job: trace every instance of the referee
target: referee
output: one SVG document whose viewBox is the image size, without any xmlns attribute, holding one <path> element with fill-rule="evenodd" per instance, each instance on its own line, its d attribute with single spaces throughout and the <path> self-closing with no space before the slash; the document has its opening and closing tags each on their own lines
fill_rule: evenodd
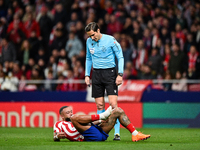
<svg viewBox="0 0 200 150">
<path fill-rule="evenodd" d="M 93 98 L 94 96 L 97 107 L 97 113 L 99 114 L 105 111 L 105 101 L 104 99 L 105 89 L 108 95 L 109 103 L 112 107 L 113 108 L 117 107 L 118 89 L 118 85 L 122 84 L 122 80 L 124 64 L 124 59 L 121 47 L 120 45 L 113 36 L 108 35 L 100 33 L 100 29 L 96 22 L 91 22 L 85 27 L 85 31 L 89 37 L 86 42 L 86 61 L 85 82 L 89 87 L 90 83 L 90 73 L 92 66 L 93 68 L 92 81 L 92 96 Z M 118 119 L 115 126 L 115 136 L 113 140 L 120 140 L 120 124 Z M 116 71 L 115 57 L 115 55 L 118 61 L 118 72 Z"/>
</svg>

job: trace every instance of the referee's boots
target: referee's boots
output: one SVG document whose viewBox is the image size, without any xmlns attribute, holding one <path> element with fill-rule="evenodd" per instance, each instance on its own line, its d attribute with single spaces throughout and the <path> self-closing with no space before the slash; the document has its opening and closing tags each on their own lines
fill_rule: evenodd
<svg viewBox="0 0 200 150">
<path fill-rule="evenodd" d="M 112 140 L 120 141 L 120 135 L 119 134 L 115 134 L 114 139 Z"/>
</svg>

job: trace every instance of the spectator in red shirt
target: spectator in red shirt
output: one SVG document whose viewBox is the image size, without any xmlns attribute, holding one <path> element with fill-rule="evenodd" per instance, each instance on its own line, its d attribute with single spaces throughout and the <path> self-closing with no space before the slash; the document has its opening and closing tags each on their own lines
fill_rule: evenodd
<svg viewBox="0 0 200 150">
<path fill-rule="evenodd" d="M 76 83 L 73 82 L 79 78 L 76 77 L 75 79 L 73 70 L 69 69 L 68 71 L 67 80 L 68 80 L 67 87 L 67 91 L 76 91 L 80 89 L 80 84 Z"/>
<path fill-rule="evenodd" d="M 35 64 L 35 62 L 33 58 L 29 58 L 28 63 L 28 65 L 23 65 L 22 68 L 23 74 L 27 77 L 25 78 L 29 80 L 30 78 L 31 80 L 31 75 L 32 69 Z"/>
<path fill-rule="evenodd" d="M 59 83 L 56 88 L 56 91 L 67 91 L 67 88 L 66 83 Z M 58 81 L 64 81 L 65 78 L 61 73 L 58 77 Z"/>
<path fill-rule="evenodd" d="M 110 22 L 107 26 L 107 33 L 111 35 L 115 33 L 116 32 L 121 32 L 123 28 L 123 25 L 116 19 L 115 15 L 111 15 L 110 18 Z"/>
<path fill-rule="evenodd" d="M 19 62 L 14 62 L 13 64 L 13 68 L 12 72 L 13 76 L 18 78 L 20 80 L 23 73 L 19 65 Z"/>
<path fill-rule="evenodd" d="M 138 71 L 140 69 L 141 65 L 147 63 L 148 59 L 148 53 L 146 49 L 145 50 L 143 40 L 138 40 L 138 44 L 137 48 L 138 47 L 136 51 L 133 51 L 132 55 L 133 63 L 134 65 L 135 63 L 135 67 Z"/>
<path fill-rule="evenodd" d="M 12 30 L 8 33 L 9 37 L 10 40 L 16 45 L 21 44 L 22 40 L 26 38 L 26 37 L 25 33 L 21 30 L 19 24 L 16 22 L 14 22 Z"/>
<path fill-rule="evenodd" d="M 40 36 L 40 27 L 38 23 L 37 23 L 33 17 L 33 15 L 34 14 L 30 13 L 29 12 L 27 20 L 24 24 L 25 27 L 27 31 L 27 37 L 30 38 L 31 36 L 31 32 L 34 31 L 36 32 L 36 37 L 39 38 Z"/>
<path fill-rule="evenodd" d="M 106 10 L 108 14 L 112 14 L 114 10 L 113 5 L 111 1 L 106 1 L 104 7 L 105 5 L 105 10 Z"/>
<path fill-rule="evenodd" d="M 186 41 L 186 37 L 182 29 L 180 24 L 176 24 L 175 28 L 176 32 L 176 39 L 177 37 L 180 41 L 180 48 L 183 52 L 184 44 Z"/>
<path fill-rule="evenodd" d="M 152 31 L 152 35 L 153 33 L 152 38 L 152 42 L 151 40 L 152 44 L 152 48 L 155 48 L 157 44 L 159 37 L 159 32 L 157 28 L 155 26 Z"/>
<path fill-rule="evenodd" d="M 9 24 L 7 29 L 7 33 L 9 33 L 14 29 L 14 25 L 17 24 L 18 24 L 19 29 L 24 33 L 26 33 L 26 30 L 23 23 L 22 22 L 19 17 L 19 14 L 17 13 L 15 13 L 13 17 L 13 21 Z"/>
<path fill-rule="evenodd" d="M 73 66 L 73 70 L 74 78 L 75 80 L 79 80 L 84 79 L 81 73 L 80 74 L 79 69 L 76 65 L 74 68 Z M 83 84 L 79 83 L 75 83 L 74 86 L 74 90 L 77 90 L 75 91 L 80 90 L 85 90 L 86 88 L 86 84 L 82 83 Z"/>
<path fill-rule="evenodd" d="M 198 66 L 199 62 L 197 62 L 199 54 L 196 49 L 196 47 L 192 45 L 190 48 L 190 50 L 187 55 L 188 57 L 188 69 L 187 78 L 190 79 L 197 79 L 197 75 L 199 70 L 197 70 L 197 64 Z"/>
<path fill-rule="evenodd" d="M 14 0 L 12 3 L 12 7 L 15 13 L 17 13 L 19 11 L 20 7 L 18 1 L 19 0 Z"/>
<path fill-rule="evenodd" d="M 165 51 L 163 64 L 164 68 L 164 72 L 168 70 L 168 68 L 170 57 L 171 52 L 170 47 L 170 45 L 168 44 L 165 45 L 165 50 L 163 51 Z"/>
<path fill-rule="evenodd" d="M 125 68 L 126 69 L 130 70 L 131 71 L 131 75 L 132 75 L 136 77 L 137 75 L 137 71 L 133 65 L 133 63 L 131 62 L 127 62 Z"/>
</svg>

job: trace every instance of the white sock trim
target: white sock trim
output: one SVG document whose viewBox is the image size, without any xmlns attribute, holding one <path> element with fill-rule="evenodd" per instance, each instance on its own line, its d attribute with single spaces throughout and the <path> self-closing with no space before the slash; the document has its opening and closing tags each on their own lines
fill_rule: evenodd
<svg viewBox="0 0 200 150">
<path fill-rule="evenodd" d="M 112 107 L 110 106 L 109 106 L 106 111 L 100 114 L 99 115 L 101 120 L 105 120 L 111 115 L 112 111 Z"/>
<path fill-rule="evenodd" d="M 138 133 L 137 129 L 136 131 L 135 129 L 132 133 L 132 135 L 136 136 Z"/>
</svg>

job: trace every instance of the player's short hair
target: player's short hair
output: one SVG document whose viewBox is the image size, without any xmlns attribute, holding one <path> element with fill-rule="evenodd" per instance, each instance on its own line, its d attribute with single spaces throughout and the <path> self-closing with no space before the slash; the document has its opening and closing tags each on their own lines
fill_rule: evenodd
<svg viewBox="0 0 200 150">
<path fill-rule="evenodd" d="M 62 106 L 59 111 L 59 114 L 61 114 L 64 108 L 70 107 L 68 106 Z"/>
<path fill-rule="evenodd" d="M 97 23 L 96 22 L 92 22 L 90 23 L 85 27 L 85 31 L 88 32 L 92 30 L 95 32 L 99 29 L 99 27 Z"/>
</svg>

